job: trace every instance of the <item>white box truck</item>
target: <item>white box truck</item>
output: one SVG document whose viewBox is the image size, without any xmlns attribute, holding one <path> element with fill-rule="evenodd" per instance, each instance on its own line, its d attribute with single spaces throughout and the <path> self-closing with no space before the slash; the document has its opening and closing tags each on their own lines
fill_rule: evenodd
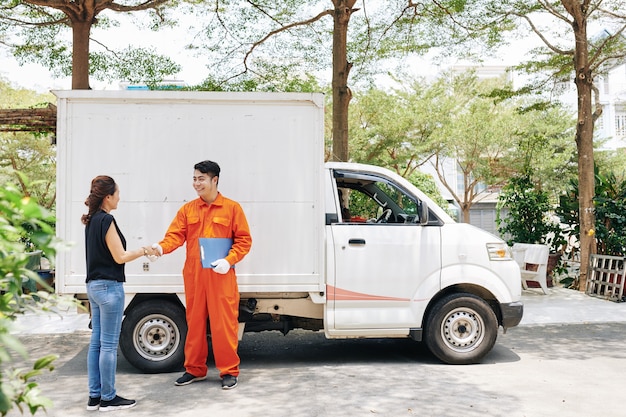
<svg viewBox="0 0 626 417">
<path fill-rule="evenodd" d="M 236 266 L 240 293 L 240 336 L 245 344 L 244 332 L 274 330 L 286 333 L 295 328 L 323 331 L 327 338 L 409 338 L 424 342 L 436 357 L 449 364 L 476 363 L 493 348 L 500 325 L 505 329 L 519 324 L 522 314 L 520 271 L 504 241 L 471 225 L 456 223 L 437 205 L 407 180 L 386 169 L 358 163 L 324 163 L 323 94 L 295 93 L 230 93 L 163 91 L 74 91 L 55 91 L 58 101 L 57 142 L 57 234 L 63 241 L 76 243 L 71 250 L 59 253 L 56 263 L 56 291 L 86 301 L 84 239 L 84 227 L 80 221 L 92 177 L 102 174 L 111 175 L 121 187 L 121 203 L 114 214 L 131 248 L 149 245 L 161 239 L 180 205 L 197 197 L 192 187 L 193 164 L 208 158 L 221 165 L 220 192 L 241 203 L 248 219 L 254 244 L 249 254 Z M 186 329 L 182 270 L 185 249 L 181 248 L 155 262 L 135 261 L 126 265 L 126 300 L 120 347 L 128 361 L 143 372 L 168 372 L 181 367 Z"/>
</svg>

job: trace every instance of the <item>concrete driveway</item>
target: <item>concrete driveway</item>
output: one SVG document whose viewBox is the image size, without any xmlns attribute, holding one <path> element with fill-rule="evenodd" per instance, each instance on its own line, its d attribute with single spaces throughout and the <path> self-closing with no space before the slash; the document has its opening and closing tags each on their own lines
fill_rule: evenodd
<svg viewBox="0 0 626 417">
<path fill-rule="evenodd" d="M 242 362 L 240 384 L 234 391 L 222 391 L 214 366 L 207 380 L 178 388 L 172 384 L 181 373 L 147 375 L 139 373 L 120 356 L 117 377 L 117 388 L 120 395 L 135 399 L 139 402 L 135 408 L 115 412 L 131 416 L 224 416 L 228 417 L 267 416 L 278 417 L 343 416 L 556 416 L 624 416 L 619 388 L 626 384 L 626 352 L 623 335 L 626 330 L 626 303 L 619 304 L 590 297 L 571 290 L 554 289 L 546 296 L 532 290 L 524 291 L 525 315 L 521 325 L 500 335 L 493 350 L 480 365 L 454 366 L 441 364 L 420 344 L 407 340 L 326 340 L 322 334 L 296 330 L 285 336 L 276 332 L 246 334 L 240 345 Z M 84 409 L 87 398 L 86 355 L 89 336 L 86 316 L 66 312 L 62 316 L 30 315 L 20 319 L 18 334 L 34 359 L 51 352 L 58 354 L 57 369 L 38 377 L 39 388 L 55 403 L 53 407 L 40 415 L 66 417 L 94 415 Z"/>
</svg>

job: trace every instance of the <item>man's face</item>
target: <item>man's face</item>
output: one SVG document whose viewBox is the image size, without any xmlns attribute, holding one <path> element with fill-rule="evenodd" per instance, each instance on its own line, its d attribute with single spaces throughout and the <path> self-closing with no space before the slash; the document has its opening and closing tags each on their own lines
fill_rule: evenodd
<svg viewBox="0 0 626 417">
<path fill-rule="evenodd" d="M 199 197 L 208 198 L 214 197 L 217 192 L 217 184 L 218 178 L 209 174 L 200 172 L 201 171 L 195 169 L 193 179 L 193 186 L 197 193 Z"/>
</svg>

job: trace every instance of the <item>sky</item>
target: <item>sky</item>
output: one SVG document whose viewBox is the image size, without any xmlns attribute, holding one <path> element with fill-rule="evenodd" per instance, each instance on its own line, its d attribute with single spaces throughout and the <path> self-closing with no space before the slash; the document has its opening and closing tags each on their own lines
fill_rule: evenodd
<svg viewBox="0 0 626 417">
<path fill-rule="evenodd" d="M 54 78 L 48 69 L 38 64 L 27 64 L 20 66 L 15 59 L 5 52 L 0 50 L 0 76 L 18 87 L 34 90 L 40 93 L 55 90 L 71 89 L 71 77 Z M 201 59 L 179 52 L 173 51 L 168 55 L 182 66 L 182 71 L 176 75 L 168 78 L 183 81 L 189 85 L 199 84 L 206 78 L 207 70 Z M 430 65 L 428 61 L 415 59 L 415 67 L 420 69 L 420 76 L 434 75 L 443 68 Z M 119 83 L 107 83 L 91 79 L 90 83 L 92 88 L 100 90 L 109 89 L 119 89 Z M 515 63 L 514 59 L 502 57 L 487 61 L 484 65 L 511 65 Z M 461 61 L 455 64 L 466 64 Z"/>
<path fill-rule="evenodd" d="M 0 76 L 13 84 L 14 86 L 33 90 L 40 92 L 46 92 L 52 90 L 62 90 L 71 89 L 71 77 L 54 78 L 48 69 L 38 64 L 27 64 L 20 66 L 15 59 L 6 53 L 6 51 L 0 51 Z M 204 66 L 199 59 L 183 55 L 176 57 L 174 53 L 169 56 L 183 66 L 183 70 L 173 78 L 177 80 L 183 80 L 190 84 L 194 84 L 199 83 L 204 80 L 206 73 Z M 119 89 L 119 83 L 110 84 L 92 79 L 90 82 L 92 89 Z"/>
<path fill-rule="evenodd" d="M 140 29 L 123 16 L 113 13 L 115 19 L 120 21 L 121 26 L 107 31 L 93 30 L 92 37 L 101 41 L 111 47 L 122 49 L 130 45 L 145 47 L 159 47 L 157 52 L 168 56 L 183 67 L 182 71 L 172 78 L 182 80 L 191 85 L 202 82 L 206 77 L 207 71 L 201 58 L 194 57 L 182 47 L 189 37 L 184 23 L 177 28 L 163 30 L 156 32 Z M 42 92 L 58 89 L 71 89 L 71 77 L 54 78 L 48 69 L 38 64 L 28 64 L 21 67 L 6 50 L 0 49 L 0 76 L 8 80 L 16 86 Z M 98 81 L 92 78 L 89 83 L 93 89 L 119 89 L 119 83 L 107 83 Z M 91 49 L 95 47 L 92 41 Z M 68 31 L 68 36 L 72 35 Z"/>
<path fill-rule="evenodd" d="M 55 89 L 64 89 L 71 88 L 71 80 L 56 80 L 51 77 L 48 70 L 38 65 L 30 64 L 24 66 L 20 66 L 15 59 L 14 59 L 4 51 L 0 51 L 0 56 L 0 77 L 7 80 L 16 87 L 19 87 L 34 90 L 40 93 Z"/>
<path fill-rule="evenodd" d="M 134 41 L 135 46 L 158 46 L 158 52 L 167 55 L 183 67 L 179 74 L 168 78 L 186 82 L 189 86 L 201 83 L 207 76 L 207 70 L 202 59 L 194 56 L 182 47 L 190 36 L 186 31 L 186 25 L 182 24 L 177 28 L 153 32 L 140 31 L 135 25 L 116 16 L 121 22 L 121 28 L 98 33 L 94 31 L 93 37 L 100 39 L 115 48 L 125 48 L 128 44 L 128 40 Z M 14 86 L 34 90 L 41 93 L 53 90 L 71 89 L 71 77 L 57 78 L 52 77 L 49 70 L 38 64 L 27 64 L 21 67 L 6 50 L 0 49 L 0 76 L 12 83 Z M 520 51 L 528 50 L 529 46 L 527 40 L 502 49 L 497 58 L 490 59 L 483 65 L 512 65 L 518 62 L 523 56 Z M 428 59 L 415 59 L 410 60 L 412 68 L 417 68 L 419 72 L 418 76 L 433 76 L 444 68 L 431 65 Z M 120 89 L 120 83 L 107 83 L 98 81 L 92 78 L 90 82 L 92 89 Z M 450 65 L 468 64 L 465 62 L 450 62 Z"/>
</svg>

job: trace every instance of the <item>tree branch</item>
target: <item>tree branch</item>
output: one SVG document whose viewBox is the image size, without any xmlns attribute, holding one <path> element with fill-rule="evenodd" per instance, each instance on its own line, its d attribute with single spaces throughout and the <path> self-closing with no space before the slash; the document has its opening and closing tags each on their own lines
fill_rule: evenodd
<svg viewBox="0 0 626 417">
<path fill-rule="evenodd" d="M 103 10 L 108 9 L 118 12 L 129 12 L 147 10 L 152 9 L 156 9 L 160 6 L 171 1 L 172 0 L 147 0 L 137 5 L 129 6 L 119 4 L 109 0 L 108 0 L 98 2 L 96 9 L 97 13 L 96 14 Z"/>
<path fill-rule="evenodd" d="M 561 14 L 552 4 L 548 2 L 543 0 L 539 0 L 538 3 L 541 4 L 542 8 L 555 17 L 565 22 L 569 25 L 571 25 L 572 21 L 568 19 L 565 15 Z"/>
<path fill-rule="evenodd" d="M 246 54 L 243 61 L 244 62 L 244 66 L 247 70 L 247 60 L 257 46 L 261 44 L 271 37 L 277 34 L 293 28 L 301 26 L 305 26 L 321 19 L 322 17 L 333 14 L 333 10 L 328 9 L 323 11 L 313 18 L 302 21 L 292 23 L 288 25 L 282 26 L 279 28 L 270 32 L 264 37 L 260 40 L 252 44 L 252 46 Z"/>
<path fill-rule="evenodd" d="M 552 44 L 536 26 L 530 17 L 524 14 L 513 12 L 511 13 L 523 19 L 528 23 L 532 30 L 542 41 L 546 46 L 554 52 L 558 54 L 565 55 L 574 55 L 574 50 L 563 50 L 559 48 Z"/>
<path fill-rule="evenodd" d="M 243 60 L 244 70 L 228 78 L 228 80 L 235 78 L 249 71 L 247 61 L 250 56 L 257 47 L 273 36 L 279 33 L 286 31 L 295 27 L 304 26 L 310 24 L 319 20 L 325 16 L 333 14 L 333 10 L 328 9 L 321 12 L 316 16 L 306 20 L 302 21 L 295 22 L 287 25 L 281 25 L 281 27 L 268 33 L 268 34 L 258 41 L 253 43 L 252 45 L 245 55 Z"/>
<path fill-rule="evenodd" d="M 626 25 L 623 25 L 619 31 L 605 38 L 602 43 L 597 49 L 592 57 L 590 57 L 589 63 L 590 67 L 596 69 L 603 63 L 609 60 L 614 59 L 618 59 L 624 57 L 626 53 L 619 54 L 613 56 L 605 57 L 601 60 L 594 66 L 594 63 L 601 55 L 607 44 L 608 44 L 614 39 L 621 37 L 621 35 L 624 31 L 626 29 Z"/>
<path fill-rule="evenodd" d="M 598 11 L 611 17 L 617 19 L 622 19 L 622 20 L 626 19 L 626 14 L 619 14 L 612 11 L 607 10 L 603 8 L 598 7 L 597 9 Z"/>
</svg>

